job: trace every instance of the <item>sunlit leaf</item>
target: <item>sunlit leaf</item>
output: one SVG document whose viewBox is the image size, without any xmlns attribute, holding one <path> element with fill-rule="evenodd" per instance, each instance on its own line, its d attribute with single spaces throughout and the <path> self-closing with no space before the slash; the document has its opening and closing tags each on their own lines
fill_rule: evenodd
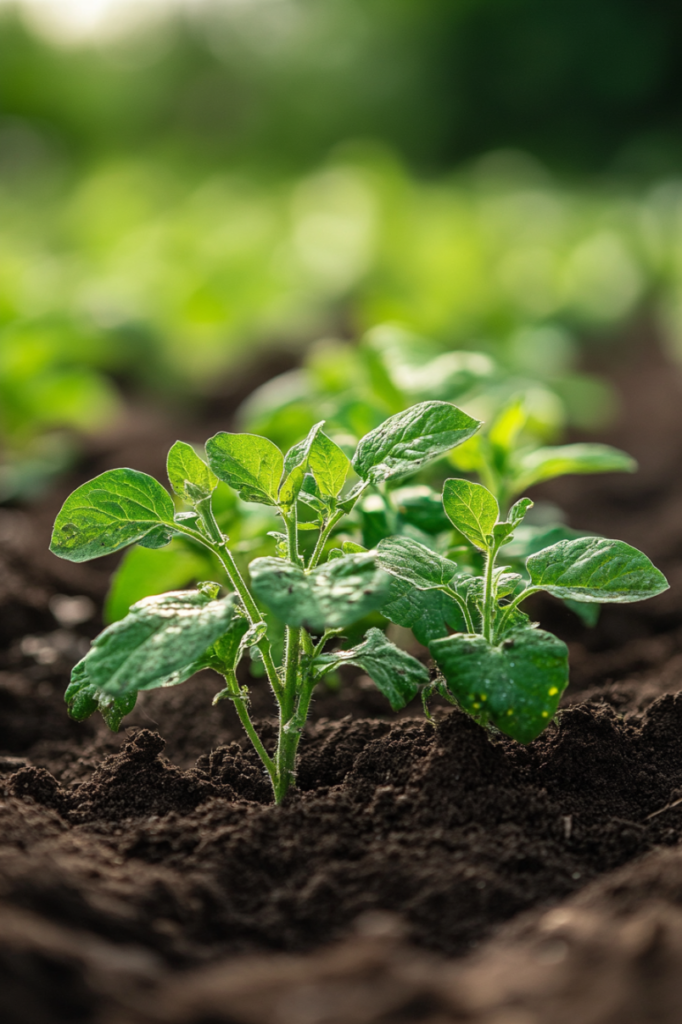
<svg viewBox="0 0 682 1024">
<path fill-rule="evenodd" d="M 209 464 L 216 476 L 237 491 L 245 501 L 275 505 L 284 465 L 284 458 L 279 448 L 266 438 L 257 435 L 220 432 L 205 442 Z"/>
<path fill-rule="evenodd" d="M 167 474 L 174 492 L 180 497 L 191 503 L 206 497 L 214 491 L 218 484 L 218 479 L 209 467 L 196 453 L 191 445 L 181 441 L 176 441 L 169 451 L 167 458 Z"/>
<path fill-rule="evenodd" d="M 284 458 L 284 470 L 285 478 L 279 490 L 279 503 L 288 507 L 295 501 L 303 482 L 311 448 L 325 421 L 320 421 L 312 427 L 305 439 L 296 444 L 289 450 Z"/>
<path fill-rule="evenodd" d="M 450 479 L 445 481 L 443 489 L 443 506 L 448 517 L 452 523 L 472 544 L 481 549 L 486 550 L 488 546 L 487 537 L 491 534 L 499 515 L 499 508 L 496 500 L 492 493 L 482 485 L 462 479 Z"/>
<path fill-rule="evenodd" d="M 155 538 L 169 537 L 173 526 L 174 507 L 170 495 L 153 477 L 133 469 L 123 468 L 108 471 L 80 486 L 67 498 L 55 521 L 50 548 L 55 555 L 78 563 L 114 552 L 156 531 Z"/>
<path fill-rule="evenodd" d="M 350 461 L 340 447 L 323 433 L 319 432 L 315 438 L 309 453 L 308 463 L 319 488 L 321 495 L 334 498 L 338 496 L 344 485 L 350 465 Z"/>
<path fill-rule="evenodd" d="M 365 480 L 375 482 L 414 473 L 424 465 L 468 439 L 479 429 L 480 423 L 455 406 L 445 402 L 423 402 L 391 417 L 364 437 L 359 443 L 352 462 L 353 468 Z"/>
<path fill-rule="evenodd" d="M 589 536 L 571 540 L 563 540 L 529 557 L 526 563 L 532 584 L 558 597 L 584 602 L 613 603 L 628 603 L 652 597 L 668 589 L 669 585 L 664 576 L 641 551 L 621 541 Z"/>
</svg>

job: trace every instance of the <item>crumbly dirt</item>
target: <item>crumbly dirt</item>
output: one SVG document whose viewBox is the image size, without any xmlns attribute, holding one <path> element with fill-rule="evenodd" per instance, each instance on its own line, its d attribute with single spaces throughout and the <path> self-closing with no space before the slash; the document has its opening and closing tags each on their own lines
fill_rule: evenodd
<svg viewBox="0 0 682 1024">
<path fill-rule="evenodd" d="M 96 718 L 77 726 L 64 713 L 63 692 L 70 668 L 95 633 L 112 561 L 74 566 L 45 554 L 51 518 L 75 477 L 33 509 L 0 509 L 0 1019 L 9 1024 L 386 1024 L 401 1022 L 503 1024 L 627 1024 L 679 1022 L 682 993 L 682 489 L 682 376 L 653 345 L 625 352 L 615 376 L 622 398 L 621 422 L 604 439 L 627 448 L 643 462 L 638 476 L 573 479 L 538 488 L 538 497 L 564 504 L 572 525 L 623 538 L 643 548 L 671 579 L 671 591 L 647 603 L 606 610 L 594 632 L 551 599 L 537 601 L 533 613 L 571 646 L 572 681 L 557 722 L 529 747 L 489 736 L 459 711 L 439 708 L 431 725 L 414 707 L 395 717 L 365 678 L 347 674 L 338 693 L 319 690 L 301 748 L 298 787 L 282 808 L 274 808 L 259 764 L 247 747 L 230 704 L 210 705 L 218 678 L 207 672 L 178 688 L 143 695 L 127 729 L 112 736 Z M 137 425 L 134 466 L 158 473 L 171 428 L 162 418 Z M 132 427 L 93 448 L 82 477 L 120 463 L 132 436 Z M 88 597 L 94 613 L 77 626 L 59 618 L 55 595 Z M 254 708 L 266 745 L 275 739 L 263 685 L 256 684 Z"/>
</svg>

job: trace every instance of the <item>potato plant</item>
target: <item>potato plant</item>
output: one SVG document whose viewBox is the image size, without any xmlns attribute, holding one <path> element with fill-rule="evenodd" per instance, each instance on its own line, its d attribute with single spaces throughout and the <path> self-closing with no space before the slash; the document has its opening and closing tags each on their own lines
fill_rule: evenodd
<svg viewBox="0 0 682 1024">
<path fill-rule="evenodd" d="M 389 418 L 361 439 L 351 460 L 318 423 L 285 454 L 267 437 L 222 432 L 207 440 L 205 462 L 190 445 L 177 441 L 168 453 L 168 478 L 181 510 L 163 486 L 151 476 L 132 469 L 113 469 L 80 486 L 66 501 L 55 522 L 51 551 L 76 563 L 111 553 L 133 543 L 156 550 L 180 535 L 205 548 L 222 566 L 229 585 L 225 594 L 217 582 L 202 582 L 194 589 L 149 596 L 133 604 L 126 616 L 104 629 L 74 670 L 65 697 L 71 716 L 81 721 L 98 709 L 113 730 L 133 708 L 139 691 L 180 684 L 201 668 L 213 668 L 225 681 L 214 700 L 230 699 L 272 783 L 275 801 L 281 803 L 295 779 L 296 754 L 316 684 L 336 667 L 351 663 L 367 673 L 397 712 L 421 691 L 425 698 L 435 689 L 477 719 L 527 743 L 551 721 L 568 678 L 567 648 L 559 639 L 536 628 L 518 606 L 538 589 L 585 602 L 634 601 L 662 592 L 668 583 L 644 554 L 621 542 L 592 537 L 563 540 L 527 558 L 525 576 L 497 563 L 500 550 L 510 541 L 532 502 L 523 497 L 502 520 L 495 496 L 482 485 L 462 479 L 446 480 L 440 513 L 484 557 L 483 575 L 458 565 L 448 554 L 401 533 L 382 538 L 371 550 L 337 533 L 367 491 L 386 497 L 395 482 L 416 472 L 474 436 L 482 424 L 449 402 L 427 400 Z M 276 554 L 253 559 L 246 579 L 215 516 L 212 499 L 220 480 L 247 502 L 269 506 L 280 516 L 281 530 L 272 533 Z M 237 667 L 245 652 L 260 659 L 280 715 L 276 750 L 267 751 L 249 714 L 249 687 L 238 680 Z M 345 630 L 374 613 L 413 630 L 427 645 L 441 673 L 433 680 L 424 664 L 396 646 L 375 626 L 352 647 L 336 646 Z M 281 657 L 276 655 L 278 622 L 286 628 Z M 357 480 L 349 487 L 346 482 L 351 466 Z"/>
</svg>

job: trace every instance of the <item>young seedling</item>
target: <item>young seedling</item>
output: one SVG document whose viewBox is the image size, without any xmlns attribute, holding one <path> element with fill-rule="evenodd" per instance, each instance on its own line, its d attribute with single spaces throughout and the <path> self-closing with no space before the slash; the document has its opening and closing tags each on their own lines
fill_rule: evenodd
<svg viewBox="0 0 682 1024">
<path fill-rule="evenodd" d="M 351 463 L 339 446 L 324 433 L 320 422 L 285 455 L 269 439 L 251 434 L 219 433 L 206 442 L 206 463 L 187 444 L 177 441 L 169 451 L 167 467 L 171 487 L 185 508 L 178 512 L 168 491 L 151 476 L 129 468 L 108 471 L 78 488 L 64 503 L 55 523 L 51 551 L 76 563 L 108 554 L 134 543 L 156 550 L 176 536 L 188 537 L 218 559 L 230 583 L 230 592 L 221 597 L 218 583 L 200 583 L 196 589 L 146 597 L 133 605 L 127 615 L 104 630 L 74 669 L 65 696 L 71 716 L 81 721 L 98 709 L 113 730 L 133 708 L 138 691 L 179 684 L 203 667 L 214 668 L 226 681 L 215 700 L 232 699 L 242 724 L 271 781 L 276 802 L 281 802 L 295 779 L 296 754 L 316 683 L 337 666 L 350 662 L 366 671 L 397 711 L 429 683 L 429 672 L 420 662 L 392 644 L 379 629 L 370 627 L 363 642 L 350 649 L 324 650 L 344 629 L 387 604 L 394 581 L 374 554 L 351 542 L 329 551 L 328 541 L 368 487 L 383 488 L 392 480 L 411 474 L 473 436 L 481 424 L 449 402 L 424 402 L 392 417 L 361 439 Z M 237 492 L 242 500 L 273 507 L 281 518 L 283 530 L 275 535 L 276 557 L 258 557 L 249 565 L 249 586 L 215 517 L 212 498 L 220 480 Z M 237 668 L 244 652 L 258 652 L 280 715 L 276 750 L 267 751 L 249 715 L 249 689 L 238 681 Z M 263 616 L 265 607 L 287 628 L 282 659 L 274 658 L 276 623 Z M 351 465 L 358 479 L 349 491 L 345 481 Z M 300 544 L 299 531 L 305 540 L 316 530 L 315 544 Z M 313 520 L 298 521 L 302 506 Z"/>
<path fill-rule="evenodd" d="M 525 576 L 496 564 L 501 548 L 510 542 L 533 502 L 528 497 L 517 501 L 503 521 L 495 497 L 485 486 L 463 479 L 447 479 L 443 489 L 443 508 L 453 526 L 484 556 L 483 576 L 459 571 L 455 563 L 405 535 L 383 539 L 377 546 L 377 563 L 397 581 L 390 601 L 383 608 L 384 615 L 397 624 L 411 627 L 419 639 L 428 646 L 442 674 L 429 688 L 463 709 L 483 725 L 490 725 L 524 744 L 537 737 L 554 716 L 568 680 L 568 649 L 560 639 L 538 628 L 519 607 L 526 598 L 539 591 L 585 603 L 627 603 L 652 597 L 669 588 L 665 578 L 643 553 L 621 541 L 592 536 L 561 540 L 529 556 L 525 562 Z"/>
</svg>

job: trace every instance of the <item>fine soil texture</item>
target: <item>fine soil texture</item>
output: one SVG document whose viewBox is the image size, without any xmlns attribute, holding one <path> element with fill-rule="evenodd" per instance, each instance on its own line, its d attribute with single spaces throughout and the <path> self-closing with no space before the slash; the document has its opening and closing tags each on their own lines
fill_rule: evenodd
<svg viewBox="0 0 682 1024">
<path fill-rule="evenodd" d="M 70 668 L 102 625 L 99 614 L 113 560 L 71 566 L 47 554 L 50 524 L 62 500 L 75 483 L 123 463 L 161 475 L 166 448 L 179 435 L 195 441 L 230 423 L 228 410 L 217 423 L 180 429 L 160 416 L 131 412 L 128 425 L 92 446 L 77 474 L 32 508 L 0 510 L 0 1017 L 4 1024 L 402 1024 L 631 1024 L 680 1022 L 682 998 L 682 573 L 682 375 L 641 332 L 637 345 L 621 344 L 614 379 L 622 405 L 618 421 L 600 438 L 625 448 L 641 461 L 637 476 L 572 478 L 537 488 L 534 497 L 562 505 L 571 525 L 623 539 L 643 549 L 670 579 L 671 591 L 647 603 L 606 609 L 593 631 L 551 598 L 535 602 L 533 615 L 571 645 L 572 681 L 556 723 L 529 747 L 487 734 L 459 711 L 438 707 L 430 724 L 417 703 L 396 717 L 367 679 L 349 672 L 338 692 L 319 691 L 301 749 L 297 788 L 283 807 L 272 807 L 268 785 L 228 703 L 210 707 L 219 679 L 207 672 L 181 687 L 147 693 L 116 736 L 96 717 L 80 725 L 68 720 L 62 698 Z M 266 743 L 275 740 L 271 709 L 258 682 L 253 707 Z"/>
</svg>

